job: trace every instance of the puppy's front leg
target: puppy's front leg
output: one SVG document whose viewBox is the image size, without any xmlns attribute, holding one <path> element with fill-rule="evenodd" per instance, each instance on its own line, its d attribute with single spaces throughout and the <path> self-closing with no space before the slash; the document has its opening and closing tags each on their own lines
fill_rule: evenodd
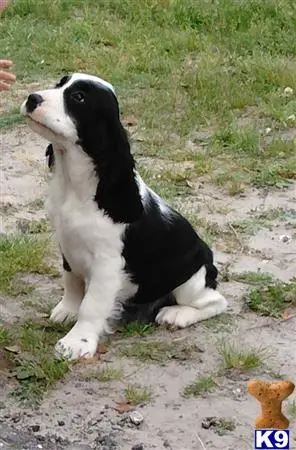
<svg viewBox="0 0 296 450">
<path fill-rule="evenodd" d="M 96 352 L 98 340 L 108 329 L 107 319 L 111 316 L 120 287 L 120 271 L 111 271 L 110 262 L 99 266 L 93 270 L 89 281 L 86 287 L 86 292 L 81 304 L 78 315 L 78 320 L 74 326 L 65 337 L 58 341 L 55 348 L 57 355 L 72 360 L 82 357 L 92 357 Z"/>
</svg>

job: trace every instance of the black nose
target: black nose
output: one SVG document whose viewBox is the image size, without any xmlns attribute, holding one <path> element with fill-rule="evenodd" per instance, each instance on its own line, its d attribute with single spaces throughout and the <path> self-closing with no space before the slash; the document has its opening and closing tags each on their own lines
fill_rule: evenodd
<svg viewBox="0 0 296 450">
<path fill-rule="evenodd" d="M 30 94 L 27 100 L 26 104 L 26 108 L 28 113 L 32 113 L 36 108 L 39 105 L 43 102 L 43 98 L 38 94 L 36 93 L 32 93 L 34 94 Z"/>
</svg>

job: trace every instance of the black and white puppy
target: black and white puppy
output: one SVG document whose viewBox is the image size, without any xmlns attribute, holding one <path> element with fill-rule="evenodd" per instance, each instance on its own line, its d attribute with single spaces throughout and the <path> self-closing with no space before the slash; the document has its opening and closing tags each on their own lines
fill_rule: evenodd
<svg viewBox="0 0 296 450">
<path fill-rule="evenodd" d="M 20 109 L 27 118 L 31 129 L 51 142 L 46 152 L 52 172 L 47 209 L 63 256 L 64 278 L 64 297 L 52 311 L 51 320 L 59 322 L 69 319 L 76 319 L 76 323 L 67 335 L 57 342 L 56 350 L 59 355 L 69 358 L 90 357 L 95 354 L 98 341 L 105 333 L 110 331 L 110 319 L 153 320 L 160 324 L 166 323 L 181 328 L 222 313 L 227 305 L 226 299 L 216 290 L 217 269 L 213 263 L 212 252 L 184 217 L 172 209 L 155 193 L 144 182 L 136 171 L 127 135 L 120 121 L 118 102 L 112 85 L 98 77 L 76 73 L 69 76 L 64 76 L 54 88 L 30 94 Z"/>
</svg>

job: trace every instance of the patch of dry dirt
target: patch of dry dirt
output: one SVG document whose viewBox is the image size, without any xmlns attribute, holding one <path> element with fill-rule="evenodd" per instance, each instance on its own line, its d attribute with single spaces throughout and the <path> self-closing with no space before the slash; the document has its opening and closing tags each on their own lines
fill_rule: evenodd
<svg viewBox="0 0 296 450">
<path fill-rule="evenodd" d="M 258 408 L 257 402 L 246 393 L 246 382 L 253 377 L 274 378 L 278 372 L 295 382 L 296 352 L 296 318 L 284 321 L 261 317 L 247 310 L 242 299 L 248 285 L 236 282 L 222 282 L 221 288 L 230 301 L 226 324 L 218 322 L 215 326 L 203 322 L 189 329 L 172 333 L 161 329 L 149 338 L 136 338 L 166 341 L 173 339 L 176 343 L 183 339 L 198 346 L 202 351 L 196 359 L 180 361 L 172 360 L 164 364 L 143 362 L 118 356 L 118 349 L 125 344 L 124 340 L 112 339 L 109 352 L 103 358 L 113 367 L 122 367 L 124 375 L 120 380 L 105 383 L 86 378 L 90 366 L 76 365 L 70 375 L 46 395 L 40 406 L 33 409 L 26 409 L 16 404 L 15 400 L 9 396 L 10 383 L 3 384 L 0 393 L 0 444 L 1 448 L 62 448 L 81 449 L 85 448 L 129 450 L 133 449 L 210 450 L 248 450 L 253 448 L 253 427 Z M 20 219 L 39 219 L 45 217 L 43 207 L 36 207 L 46 194 L 46 169 L 44 155 L 46 143 L 22 127 L 2 134 L 0 159 L 1 177 L 0 216 L 0 233 L 14 232 Z M 230 272 L 257 271 L 269 272 L 285 282 L 296 274 L 296 252 L 295 223 L 288 219 L 270 221 L 268 228 L 259 229 L 246 238 L 248 251 L 240 249 L 233 253 L 216 252 L 216 260 L 222 272 L 226 266 Z M 289 190 L 266 192 L 252 190 L 239 197 L 228 197 L 220 190 L 207 186 L 199 187 L 183 206 L 190 211 L 197 211 L 200 216 L 223 225 L 233 221 L 249 219 L 257 212 L 266 212 L 271 208 L 296 209 L 296 183 Z M 248 347 L 262 345 L 268 347 L 270 354 L 261 368 L 247 373 L 221 371 L 221 360 L 217 348 L 220 338 Z M 113 407 L 122 398 L 125 387 L 128 383 L 151 387 L 152 399 L 145 406 L 136 408 L 142 415 L 144 419 L 141 425 L 133 425 L 127 412 L 120 414 Z M 208 394 L 195 398 L 184 398 L 182 394 L 185 386 L 197 376 L 213 375 L 217 386 Z M 35 312 L 33 308 L 21 304 L 19 300 L 4 297 L 0 303 L 2 320 L 12 322 Z M 51 284 L 46 278 L 40 277 L 35 280 L 38 288 L 31 300 L 38 296 L 51 305 L 60 294 L 59 284 Z M 225 430 L 221 433 L 202 427 L 205 419 L 212 416 L 232 420 L 236 426 L 233 431 Z M 292 448 L 296 448 L 296 425 L 294 420 L 290 425 L 294 431 Z M 280 240 L 283 234 L 292 237 L 287 243 Z M 238 239 L 233 231 L 233 240 Z M 91 369 L 98 368 L 98 362 Z"/>
</svg>

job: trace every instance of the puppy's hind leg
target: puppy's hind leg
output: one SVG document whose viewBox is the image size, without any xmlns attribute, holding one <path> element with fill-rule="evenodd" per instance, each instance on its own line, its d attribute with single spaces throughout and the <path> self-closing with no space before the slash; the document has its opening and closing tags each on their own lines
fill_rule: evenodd
<svg viewBox="0 0 296 450">
<path fill-rule="evenodd" d="M 227 301 L 216 289 L 216 283 L 215 278 L 209 281 L 207 271 L 209 270 L 206 266 L 202 266 L 190 279 L 173 291 L 177 304 L 178 305 L 161 308 L 156 318 L 156 322 L 160 324 L 164 323 L 181 328 L 187 327 L 197 322 L 202 321 L 221 313 L 227 308 Z"/>
</svg>

